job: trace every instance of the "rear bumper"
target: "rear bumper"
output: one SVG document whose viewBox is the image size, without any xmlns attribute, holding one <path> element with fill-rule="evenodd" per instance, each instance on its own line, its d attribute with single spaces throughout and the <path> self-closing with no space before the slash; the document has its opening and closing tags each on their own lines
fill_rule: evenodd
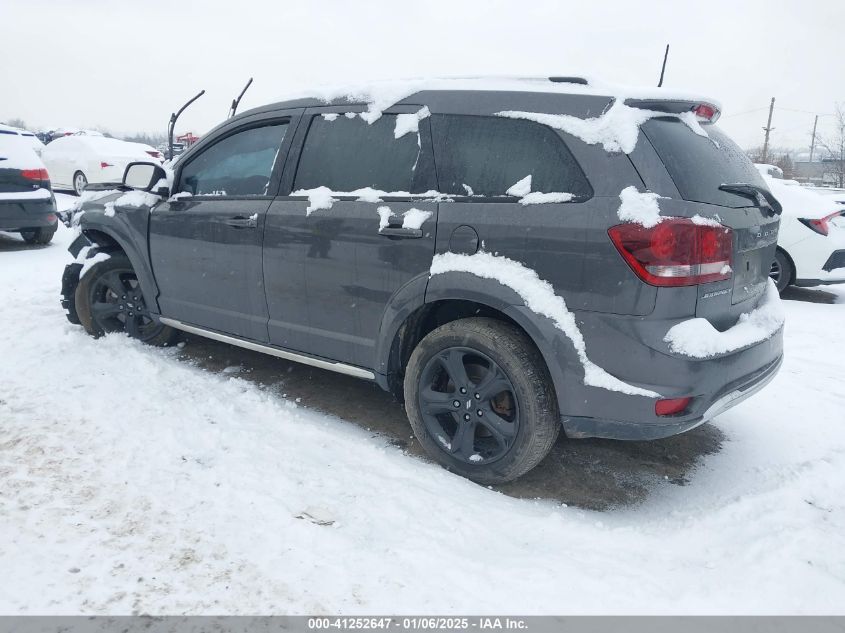
<svg viewBox="0 0 845 633">
<path fill-rule="evenodd" d="M 0 230 L 11 231 L 34 228 L 56 226 L 58 221 L 55 200 L 52 196 L 48 198 L 33 200 L 0 200 Z"/>
<path fill-rule="evenodd" d="M 582 365 L 573 351 L 572 343 L 558 331 L 556 337 L 550 332 L 545 336 L 546 344 L 541 347 L 554 381 L 562 423 L 567 436 L 575 438 L 597 437 L 628 440 L 655 439 L 670 436 L 694 428 L 740 402 L 762 388 L 774 377 L 781 365 L 783 352 L 783 328 L 778 329 L 767 339 L 731 352 L 704 358 L 693 357 L 672 352 L 663 338 L 677 319 L 660 319 L 580 312 L 576 314 L 590 360 L 612 375 L 630 385 L 656 393 L 663 399 L 690 397 L 691 401 L 683 413 L 670 416 L 658 416 L 655 411 L 656 398 L 585 385 Z"/>
<path fill-rule="evenodd" d="M 648 423 L 636 423 L 594 418 L 563 418 L 562 423 L 568 436 L 577 438 L 596 437 L 623 440 L 648 440 L 661 439 L 682 433 L 695 428 L 744 401 L 765 387 L 776 375 L 782 364 L 782 356 L 764 368 L 731 384 L 724 387 L 720 393 L 703 402 L 703 406 L 707 407 L 699 417 Z"/>
</svg>

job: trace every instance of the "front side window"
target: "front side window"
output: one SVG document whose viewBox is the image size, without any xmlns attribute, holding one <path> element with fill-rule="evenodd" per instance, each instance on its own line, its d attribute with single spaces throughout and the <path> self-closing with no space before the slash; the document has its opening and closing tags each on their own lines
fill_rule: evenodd
<svg viewBox="0 0 845 633">
<path fill-rule="evenodd" d="M 179 190 L 193 195 L 260 196 L 267 195 L 271 176 L 280 147 L 288 126 L 287 122 L 243 130 L 222 139 L 191 160 L 181 171 Z"/>
<path fill-rule="evenodd" d="M 324 186 L 334 191 L 347 192 L 367 187 L 388 192 L 414 192 L 414 185 L 420 151 L 418 135 L 411 132 L 395 139 L 396 115 L 385 114 L 371 124 L 356 116 L 343 116 L 327 118 L 316 116 L 312 119 L 302 151 L 295 179 L 294 190 L 311 189 Z"/>
<path fill-rule="evenodd" d="M 578 199 L 586 199 L 592 196 L 592 190 L 583 172 L 558 134 L 548 127 L 533 122 L 499 117 L 459 115 L 432 115 L 432 122 L 435 145 L 435 156 L 440 192 L 458 195 L 505 196 L 507 190 L 527 176 L 531 176 L 531 191 L 547 193 L 571 193 Z"/>
</svg>

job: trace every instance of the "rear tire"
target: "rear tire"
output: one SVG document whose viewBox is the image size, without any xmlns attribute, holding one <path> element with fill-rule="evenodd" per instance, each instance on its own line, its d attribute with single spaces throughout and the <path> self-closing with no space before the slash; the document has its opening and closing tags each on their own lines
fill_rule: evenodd
<svg viewBox="0 0 845 633">
<path fill-rule="evenodd" d="M 86 188 L 88 184 L 87 178 L 83 172 L 78 171 L 74 173 L 73 180 L 73 188 L 75 195 L 80 196 Z"/>
<path fill-rule="evenodd" d="M 108 259 L 95 263 L 81 278 L 75 290 L 75 307 L 80 323 L 88 333 L 95 337 L 112 332 L 125 332 L 131 337 L 152 345 L 165 346 L 173 344 L 178 336 L 178 331 L 155 320 L 147 309 L 141 289 L 128 257 L 123 252 L 113 252 Z"/>
<path fill-rule="evenodd" d="M 43 227 L 32 229 L 21 230 L 20 233 L 21 237 L 29 244 L 45 245 L 50 243 L 54 236 L 57 230 L 57 226 L 53 226 L 49 227 Z"/>
<path fill-rule="evenodd" d="M 772 263 L 769 276 L 775 282 L 778 292 L 781 293 L 792 283 L 795 272 L 794 267 L 789 257 L 785 252 L 778 248 L 776 252 L 774 261 Z"/>
<path fill-rule="evenodd" d="M 488 318 L 465 318 L 448 323 L 434 330 L 421 340 L 410 357 L 404 381 L 405 408 L 415 435 L 430 456 L 447 469 L 482 484 L 498 484 L 516 479 L 533 468 L 547 455 L 557 438 L 561 425 L 554 388 L 543 358 L 530 339 L 512 324 Z"/>
</svg>

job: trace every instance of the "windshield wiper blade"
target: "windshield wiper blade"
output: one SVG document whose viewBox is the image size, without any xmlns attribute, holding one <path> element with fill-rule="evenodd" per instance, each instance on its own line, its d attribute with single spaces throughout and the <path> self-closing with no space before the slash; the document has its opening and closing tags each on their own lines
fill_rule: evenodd
<svg viewBox="0 0 845 633">
<path fill-rule="evenodd" d="M 781 215 L 782 211 L 782 206 L 770 191 L 763 187 L 749 183 L 731 183 L 719 185 L 719 190 L 731 193 L 742 195 L 750 198 L 756 202 L 760 203 L 760 197 L 762 197 L 770 208 L 771 208 L 775 215 Z"/>
</svg>

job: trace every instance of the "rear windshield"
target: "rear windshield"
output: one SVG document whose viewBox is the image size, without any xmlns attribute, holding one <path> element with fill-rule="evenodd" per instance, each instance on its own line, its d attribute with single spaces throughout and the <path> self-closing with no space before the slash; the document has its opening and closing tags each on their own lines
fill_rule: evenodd
<svg viewBox="0 0 845 633">
<path fill-rule="evenodd" d="M 703 126 L 709 137 L 698 135 L 683 122 L 673 117 L 651 119 L 642 126 L 644 132 L 665 165 L 681 196 L 685 200 L 737 208 L 753 206 L 754 202 L 747 197 L 718 190 L 720 185 L 731 183 L 746 183 L 766 187 L 765 183 L 748 157 L 733 141 L 714 125 Z"/>
</svg>

